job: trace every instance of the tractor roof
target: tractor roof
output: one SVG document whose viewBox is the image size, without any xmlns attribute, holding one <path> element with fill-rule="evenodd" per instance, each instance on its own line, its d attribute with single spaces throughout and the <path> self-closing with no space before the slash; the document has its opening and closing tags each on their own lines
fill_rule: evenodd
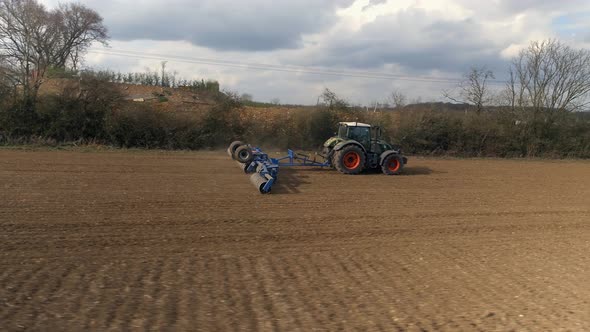
<svg viewBox="0 0 590 332">
<path fill-rule="evenodd" d="M 347 126 L 350 127 L 371 127 L 371 125 L 363 123 L 357 122 L 341 122 L 339 123 Z"/>
</svg>

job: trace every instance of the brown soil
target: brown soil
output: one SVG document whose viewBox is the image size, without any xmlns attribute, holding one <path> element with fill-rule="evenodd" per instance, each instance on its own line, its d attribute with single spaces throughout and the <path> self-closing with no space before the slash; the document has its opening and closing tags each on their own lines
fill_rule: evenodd
<svg viewBox="0 0 590 332">
<path fill-rule="evenodd" d="M 216 103 L 207 92 L 195 92 L 185 88 L 169 88 L 154 86 L 148 86 L 128 84 L 113 84 L 120 90 L 122 97 L 130 103 L 143 104 L 151 104 L 155 109 L 168 112 L 181 112 L 200 113 L 209 110 Z M 75 79 L 50 79 L 41 86 L 40 94 L 44 95 L 55 94 L 61 94 L 67 90 L 72 90 L 77 91 L 80 85 L 79 81 Z M 133 99 L 144 100 L 134 102 Z"/>
<path fill-rule="evenodd" d="M 27 152 L 0 150 L 0 330 L 209 330 L 214 331 L 259 330 L 265 331 L 360 330 L 380 331 L 461 330 L 590 330 L 590 163 L 577 161 L 445 160 L 412 158 L 404 176 L 372 174 L 345 176 L 327 169 L 284 169 L 272 195 L 261 196 L 227 156 L 221 152 L 183 153 L 132 152 Z"/>
</svg>

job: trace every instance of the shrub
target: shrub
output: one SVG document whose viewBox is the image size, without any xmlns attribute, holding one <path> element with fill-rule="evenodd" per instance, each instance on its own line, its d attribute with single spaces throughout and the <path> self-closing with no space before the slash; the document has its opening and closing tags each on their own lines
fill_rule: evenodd
<svg viewBox="0 0 590 332">
<path fill-rule="evenodd" d="M 36 107 L 13 97 L 3 98 L 0 103 L 0 144 L 22 144 L 33 141 L 54 144 L 73 141 L 94 142 L 124 147 L 171 149 L 196 149 L 225 147 L 231 141 L 237 139 L 274 148 L 318 150 L 325 139 L 333 135 L 338 121 L 359 121 L 381 126 L 386 140 L 402 147 L 408 154 L 469 156 L 578 158 L 590 158 L 590 116 L 576 113 L 564 113 L 550 123 L 528 116 L 519 117 L 508 111 L 500 109 L 479 113 L 468 111 L 443 111 L 433 107 L 421 109 L 371 112 L 348 106 L 334 107 L 335 103 L 313 108 L 283 109 L 245 109 L 235 93 L 214 93 L 215 105 L 204 114 L 193 114 L 158 111 L 154 104 L 123 102 L 117 88 L 101 77 L 89 76 L 82 79 L 83 85 L 67 87 L 59 94 L 39 97 Z"/>
</svg>

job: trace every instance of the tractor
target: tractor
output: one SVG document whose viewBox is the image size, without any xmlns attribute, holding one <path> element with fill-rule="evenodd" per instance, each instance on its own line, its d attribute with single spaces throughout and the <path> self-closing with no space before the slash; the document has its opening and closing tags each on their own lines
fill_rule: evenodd
<svg viewBox="0 0 590 332">
<path fill-rule="evenodd" d="M 332 166 L 342 173 L 347 174 L 358 174 L 365 169 L 376 169 L 381 168 L 382 172 L 387 175 L 396 175 L 401 173 L 404 167 L 407 162 L 407 158 L 403 156 L 400 148 L 389 144 L 381 139 L 382 132 L 380 127 L 358 122 L 340 122 L 336 135 L 328 139 L 323 146 L 323 156 L 329 161 Z"/>
<path fill-rule="evenodd" d="M 232 142 L 227 150 L 230 157 L 236 161 L 240 169 L 245 173 L 250 174 L 250 182 L 263 194 L 270 193 L 272 186 L 278 180 L 279 167 L 332 167 L 345 174 L 358 174 L 365 169 L 377 169 L 381 168 L 382 172 L 388 175 L 400 174 L 408 160 L 402 154 L 401 150 L 381 140 L 381 131 L 379 127 L 357 122 L 340 122 L 337 135 L 330 138 L 325 142 L 322 156 L 324 160 L 319 161 L 306 155 L 289 150 L 286 156 L 278 158 L 272 158 L 257 147 L 238 141 Z"/>
</svg>

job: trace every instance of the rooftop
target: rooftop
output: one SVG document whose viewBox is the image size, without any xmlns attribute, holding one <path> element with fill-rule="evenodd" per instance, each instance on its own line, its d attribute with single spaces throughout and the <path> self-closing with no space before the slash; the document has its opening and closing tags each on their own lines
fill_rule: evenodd
<svg viewBox="0 0 590 332">
<path fill-rule="evenodd" d="M 340 122 L 340 124 L 343 124 L 350 127 L 371 127 L 371 125 L 363 123 L 357 122 Z"/>
</svg>

